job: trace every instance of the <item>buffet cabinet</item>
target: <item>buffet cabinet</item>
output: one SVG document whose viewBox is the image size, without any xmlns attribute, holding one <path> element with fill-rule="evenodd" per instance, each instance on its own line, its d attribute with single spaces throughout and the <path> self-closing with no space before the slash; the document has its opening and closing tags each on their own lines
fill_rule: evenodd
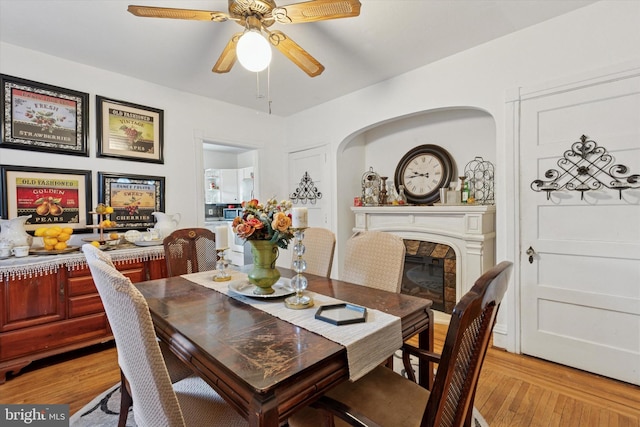
<svg viewBox="0 0 640 427">
<path fill-rule="evenodd" d="M 108 341 L 113 339 L 106 315 L 89 269 L 85 262 L 69 265 L 63 264 L 58 267 L 34 274 L 3 275 L 0 285 L 0 384 L 5 383 L 7 373 L 17 373 L 27 365 L 36 360 L 88 346 Z M 134 282 L 138 282 L 166 277 L 166 265 L 164 257 L 138 258 L 113 261 L 118 270 Z"/>
</svg>

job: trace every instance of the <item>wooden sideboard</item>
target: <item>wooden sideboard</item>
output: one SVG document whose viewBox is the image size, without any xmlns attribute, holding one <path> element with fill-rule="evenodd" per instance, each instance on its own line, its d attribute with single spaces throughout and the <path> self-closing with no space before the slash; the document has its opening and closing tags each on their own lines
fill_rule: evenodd
<svg viewBox="0 0 640 427">
<path fill-rule="evenodd" d="M 34 257 L 31 265 L 25 257 L 25 263 L 17 275 L 15 268 L 10 274 L 7 266 L 0 265 L 0 279 L 0 374 L 0 384 L 5 382 L 7 373 L 15 373 L 36 360 L 114 339 L 113 338 L 100 298 L 83 255 L 79 254 L 65 260 L 64 256 L 47 267 L 42 267 L 42 257 Z M 157 248 L 152 255 L 138 250 L 129 254 L 124 251 L 113 258 L 118 270 L 135 282 L 167 277 L 164 255 Z M 34 270 L 28 270 L 33 265 Z"/>
</svg>

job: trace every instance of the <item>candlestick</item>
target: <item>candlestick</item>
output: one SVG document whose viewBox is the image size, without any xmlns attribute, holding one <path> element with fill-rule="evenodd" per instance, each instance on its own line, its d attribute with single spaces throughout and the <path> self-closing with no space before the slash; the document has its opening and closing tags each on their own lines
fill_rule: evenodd
<svg viewBox="0 0 640 427">
<path fill-rule="evenodd" d="M 305 248 L 303 244 L 304 232 L 305 228 L 298 228 L 294 230 L 295 243 L 293 249 L 297 257 L 293 263 L 294 270 L 298 273 L 291 279 L 291 286 L 296 292 L 296 294 L 286 299 L 285 300 L 285 306 L 292 309 L 302 309 L 311 307 L 314 305 L 313 300 L 310 296 L 303 295 L 303 291 L 307 288 L 307 279 L 302 274 L 306 269 L 306 261 L 302 258 L 305 252 Z"/>
<path fill-rule="evenodd" d="M 225 225 L 215 227 L 215 240 L 217 249 L 227 249 L 229 246 L 229 231 L 227 225 Z"/>
<path fill-rule="evenodd" d="M 213 280 L 217 282 L 227 281 L 231 280 L 231 275 L 227 272 L 226 267 L 229 265 L 224 256 L 227 248 L 216 248 L 216 252 L 218 260 L 216 266 L 218 273 L 214 276 Z"/>
<path fill-rule="evenodd" d="M 302 229 L 307 228 L 308 224 L 308 209 L 305 207 L 296 207 L 292 209 L 292 228 L 297 229 Z"/>
</svg>

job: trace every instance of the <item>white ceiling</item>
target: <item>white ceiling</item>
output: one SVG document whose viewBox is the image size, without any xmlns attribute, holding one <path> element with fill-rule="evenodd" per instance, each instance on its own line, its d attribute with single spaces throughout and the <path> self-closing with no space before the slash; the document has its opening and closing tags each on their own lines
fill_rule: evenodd
<svg viewBox="0 0 640 427">
<path fill-rule="evenodd" d="M 264 112 L 268 111 L 267 93 L 272 101 L 271 114 L 287 116 L 518 30 L 590 4 L 596 0 L 363 0 L 359 17 L 290 25 L 275 24 L 272 29 L 280 29 L 322 63 L 326 69 L 319 77 L 311 78 L 275 50 L 268 85 L 266 72 L 260 73 L 259 92 L 256 75 L 245 70 L 238 64 L 227 74 L 212 74 L 211 69 L 230 37 L 241 29 L 236 23 L 229 21 L 223 23 L 135 17 L 126 11 L 129 4 L 209 10 L 227 11 L 227 1 L 221 0 L 0 0 L 0 41 L 152 82 L 173 88 Z M 279 0 L 278 6 L 297 2 Z M 266 97 L 257 98 L 258 93 Z"/>
</svg>

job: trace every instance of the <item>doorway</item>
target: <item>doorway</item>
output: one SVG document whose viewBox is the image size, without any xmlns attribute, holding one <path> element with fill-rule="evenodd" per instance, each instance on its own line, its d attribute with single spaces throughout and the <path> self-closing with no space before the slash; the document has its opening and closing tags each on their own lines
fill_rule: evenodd
<svg viewBox="0 0 640 427">
<path fill-rule="evenodd" d="M 519 143 L 520 153 L 520 214 L 521 349 L 524 353 L 634 384 L 640 384 L 640 223 L 640 190 L 626 190 L 620 193 L 606 188 L 592 189 L 582 194 L 569 188 L 548 193 L 534 191 L 533 181 L 537 179 L 550 180 L 554 177 L 546 171 L 562 169 L 562 160 L 577 146 L 583 133 L 613 156 L 610 165 L 625 164 L 635 173 L 640 173 L 640 125 L 640 68 L 630 72 L 608 75 L 545 91 L 532 92 L 531 96 L 521 96 L 519 103 L 520 111 Z M 584 173 L 596 173 L 595 167 L 585 166 Z"/>
</svg>

